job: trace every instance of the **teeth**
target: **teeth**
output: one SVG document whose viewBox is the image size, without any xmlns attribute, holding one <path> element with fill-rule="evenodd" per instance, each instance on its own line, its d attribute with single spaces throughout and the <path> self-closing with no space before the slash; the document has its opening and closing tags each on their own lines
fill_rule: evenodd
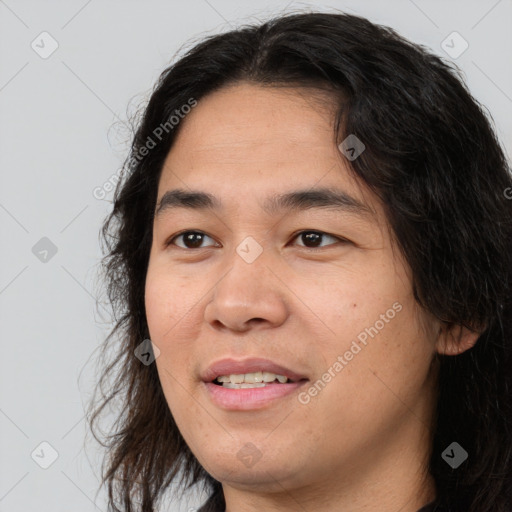
<svg viewBox="0 0 512 512">
<path fill-rule="evenodd" d="M 277 379 L 281 383 L 285 383 L 289 381 L 287 377 L 282 375 L 278 375 L 273 373 L 264 371 L 265 372 L 257 372 L 242 374 L 235 374 L 219 376 L 217 377 L 217 381 L 227 387 L 233 387 L 228 384 L 232 384 L 241 385 L 235 387 L 263 387 L 267 383 L 273 382 Z M 246 386 L 243 384 L 249 384 Z"/>
<path fill-rule="evenodd" d="M 232 389 L 251 388 L 264 387 L 267 385 L 264 383 L 245 383 L 237 384 L 229 382 L 227 383 L 223 383 L 223 387 Z"/>
<path fill-rule="evenodd" d="M 256 372 L 254 373 L 248 373 L 244 375 L 244 382 L 247 383 L 262 383 L 263 381 L 263 373 L 261 372 Z"/>
</svg>

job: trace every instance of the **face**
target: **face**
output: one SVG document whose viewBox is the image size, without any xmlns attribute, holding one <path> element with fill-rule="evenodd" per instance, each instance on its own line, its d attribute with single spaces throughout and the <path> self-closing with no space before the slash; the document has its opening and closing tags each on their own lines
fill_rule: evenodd
<svg viewBox="0 0 512 512">
<path fill-rule="evenodd" d="M 215 197 L 212 205 L 168 195 L 154 221 L 152 250 L 147 273 L 145 305 L 151 339 L 161 352 L 156 363 L 165 397 L 182 435 L 201 464 L 213 477 L 232 488 L 277 490 L 331 485 L 377 469 L 380 461 L 392 459 L 397 472 L 402 458 L 423 449 L 433 401 L 430 365 L 435 349 L 436 324 L 417 308 L 413 297 L 410 272 L 397 247 L 393 247 L 384 211 L 375 196 L 350 174 L 346 157 L 338 149 L 333 133 L 333 112 L 319 92 L 239 84 L 218 91 L 201 100 L 182 122 L 179 135 L 165 162 L 158 190 L 157 206 L 168 191 L 203 192 Z M 230 390 L 202 380 L 206 376 L 246 373 L 226 368 L 208 374 L 211 365 L 227 358 L 242 363 L 250 358 L 263 358 L 294 372 L 296 383 Z M 303 194 L 300 202 L 293 192 L 318 190 L 334 192 L 343 198 L 335 204 L 318 195 Z M 289 201 L 281 204 L 276 197 L 292 193 Z"/>
</svg>

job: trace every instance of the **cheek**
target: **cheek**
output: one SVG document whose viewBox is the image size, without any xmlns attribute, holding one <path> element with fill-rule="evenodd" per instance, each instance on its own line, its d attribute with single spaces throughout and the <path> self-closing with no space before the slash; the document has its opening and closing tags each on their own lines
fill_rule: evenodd
<svg viewBox="0 0 512 512">
<path fill-rule="evenodd" d="M 181 319 L 184 315 L 179 306 L 180 301 L 176 300 L 182 292 L 176 292 L 176 287 L 166 272 L 157 272 L 154 268 L 150 268 L 147 275 L 145 290 L 145 307 L 150 339 L 161 351 L 155 362 L 164 394 L 173 415 L 180 411 L 180 404 L 187 399 L 183 394 L 183 389 L 177 381 L 185 382 L 189 369 L 187 350 L 183 350 L 184 346 L 177 341 L 180 337 L 178 332 L 182 325 Z"/>
<path fill-rule="evenodd" d="M 150 268 L 146 277 L 145 294 L 145 309 L 148 326 L 151 338 L 155 343 L 164 341 L 174 332 L 172 329 L 178 322 L 181 317 L 185 314 L 183 301 L 177 300 L 177 297 L 183 297 L 184 290 L 174 283 L 168 272 L 160 272 L 156 269 Z"/>
<path fill-rule="evenodd" d="M 146 279 L 145 294 L 145 309 L 150 338 L 155 345 L 160 349 L 160 354 L 156 361 L 159 370 L 164 372 L 163 379 L 164 387 L 174 388 L 176 384 L 173 378 L 165 373 L 167 371 L 183 380 L 190 368 L 190 363 L 196 355 L 191 349 L 189 340 L 198 336 L 200 306 L 195 299 L 196 294 L 191 293 L 190 283 L 183 280 L 177 280 L 169 271 L 159 272 L 154 267 L 149 269 Z"/>
<path fill-rule="evenodd" d="M 399 266 L 390 258 L 380 257 L 380 261 L 367 265 L 365 272 L 345 273 L 340 283 L 332 284 L 324 295 L 327 299 L 322 311 L 325 322 L 337 335 L 331 343 L 323 342 L 321 347 L 328 366 L 333 366 L 339 355 L 344 356 L 343 369 L 336 374 L 344 376 L 336 381 L 341 388 L 337 391 L 343 395 L 342 403 L 352 394 L 357 395 L 362 388 L 370 392 L 373 408 L 378 404 L 378 397 L 384 392 L 389 391 L 379 377 L 393 389 L 401 390 L 405 382 L 421 382 L 427 372 L 432 353 L 432 340 L 419 321 L 410 281 L 403 266 Z"/>
<path fill-rule="evenodd" d="M 145 289 L 145 311 L 149 329 L 152 339 L 160 336 L 156 335 L 160 330 L 160 325 L 162 322 L 164 317 L 163 312 L 168 306 L 166 303 L 161 283 L 155 277 L 153 273 L 148 272 Z"/>
<path fill-rule="evenodd" d="M 380 264 L 376 269 L 368 265 L 363 269 L 359 268 L 355 271 L 344 271 L 338 275 L 325 278 L 323 283 L 316 286 L 308 298 L 308 303 L 314 311 L 318 311 L 324 323 L 345 340 L 351 340 L 366 328 L 371 326 L 397 302 L 402 304 L 408 292 L 401 280 L 393 276 L 394 269 L 382 268 Z M 391 314 L 395 313 L 394 309 Z"/>
</svg>

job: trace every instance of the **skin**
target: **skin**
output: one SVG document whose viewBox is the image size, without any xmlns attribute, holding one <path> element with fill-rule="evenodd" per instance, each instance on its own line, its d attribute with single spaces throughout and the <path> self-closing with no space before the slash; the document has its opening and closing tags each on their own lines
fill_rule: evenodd
<svg viewBox="0 0 512 512">
<path fill-rule="evenodd" d="M 333 108 L 325 92 L 239 83 L 206 96 L 181 122 L 179 135 L 165 162 L 159 184 L 157 204 L 166 191 L 177 188 L 200 190 L 216 195 L 224 204 L 224 211 L 172 209 L 156 217 L 146 283 L 146 313 L 152 341 L 161 351 L 156 363 L 166 400 L 182 435 L 202 466 L 223 485 L 227 512 L 294 511 L 415 512 L 435 498 L 435 484 L 425 469 L 429 456 L 435 393 L 436 367 L 431 364 L 435 353 L 456 354 L 471 347 L 478 336 L 455 326 L 448 329 L 418 307 L 413 297 L 410 270 L 391 238 L 383 208 L 376 197 L 349 172 L 349 161 L 340 153 L 333 136 Z M 225 411 L 212 403 L 199 374 L 220 358 L 266 357 L 309 377 L 312 385 L 350 348 L 357 335 L 374 324 L 397 302 L 402 309 L 377 332 L 308 404 L 302 404 L 295 393 L 255 411 Z M 268 195 L 317 186 L 336 187 L 367 204 L 375 213 L 362 218 L 346 211 L 317 209 L 269 215 L 260 205 Z M 263 253 L 249 265 L 235 250 L 250 235 L 262 246 Z M 167 242 L 184 229 L 206 233 L 200 248 L 187 248 L 183 236 Z M 248 468 L 236 454 L 250 441 L 262 457 Z M 308 251 L 308 240 L 297 233 L 310 230 L 325 232 L 317 252 Z"/>
</svg>

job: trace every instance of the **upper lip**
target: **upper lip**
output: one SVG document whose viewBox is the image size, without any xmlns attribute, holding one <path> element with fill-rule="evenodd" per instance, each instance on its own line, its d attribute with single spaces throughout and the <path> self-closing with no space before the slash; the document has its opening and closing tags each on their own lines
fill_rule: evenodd
<svg viewBox="0 0 512 512">
<path fill-rule="evenodd" d="M 252 372 L 265 371 L 285 376 L 292 381 L 298 381 L 307 379 L 307 377 L 286 367 L 264 358 L 250 358 L 241 360 L 237 360 L 232 358 L 225 358 L 215 362 L 209 366 L 206 370 L 202 372 L 201 377 L 204 382 L 211 382 L 219 376 L 226 375 L 252 373 Z"/>
</svg>

